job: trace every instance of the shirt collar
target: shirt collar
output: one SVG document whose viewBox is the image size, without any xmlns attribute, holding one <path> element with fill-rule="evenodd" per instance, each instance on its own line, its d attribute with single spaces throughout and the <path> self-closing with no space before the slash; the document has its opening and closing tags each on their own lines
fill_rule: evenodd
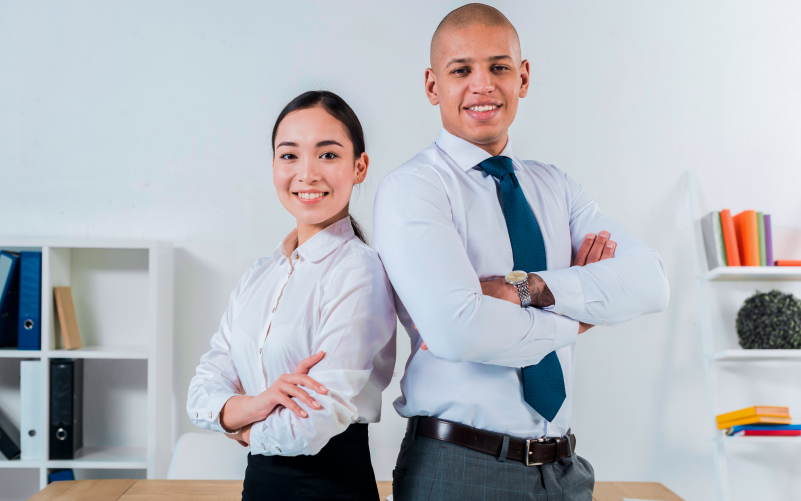
<svg viewBox="0 0 801 501">
<path fill-rule="evenodd" d="M 481 148 L 467 141 L 452 134 L 442 127 L 435 144 L 456 163 L 461 168 L 466 171 L 475 167 L 481 162 L 491 157 L 490 154 Z M 514 169 L 519 170 L 512 148 L 511 138 L 509 138 L 505 147 L 500 155 L 510 157 L 513 161 Z"/>
<path fill-rule="evenodd" d="M 331 224 L 313 236 L 302 245 L 296 248 L 298 239 L 297 234 L 297 229 L 293 229 L 281 242 L 274 252 L 273 257 L 277 260 L 283 257 L 294 260 L 298 259 L 298 255 L 305 260 L 316 261 L 321 260 L 329 255 L 341 245 L 355 236 L 350 221 L 350 217 L 346 216 L 338 221 Z M 285 248 L 294 249 L 291 253 L 287 254 L 283 253 Z"/>
</svg>

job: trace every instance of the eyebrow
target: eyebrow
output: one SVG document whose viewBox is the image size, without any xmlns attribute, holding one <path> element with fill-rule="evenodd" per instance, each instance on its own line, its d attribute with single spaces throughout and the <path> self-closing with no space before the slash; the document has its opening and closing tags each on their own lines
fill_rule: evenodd
<svg viewBox="0 0 801 501">
<path fill-rule="evenodd" d="M 447 62 L 445 68 L 453 64 L 468 64 L 474 62 L 474 58 L 454 58 Z M 502 60 L 512 60 L 512 57 L 508 55 L 498 55 L 496 56 L 492 56 L 487 59 L 487 61 L 492 62 Z"/>
<path fill-rule="evenodd" d="M 343 147 L 338 141 L 332 140 L 324 140 L 317 143 L 315 147 L 322 147 L 326 146 L 335 145 Z M 278 148 L 282 146 L 298 147 L 298 143 L 287 141 L 285 141 L 280 143 L 275 147 Z"/>
</svg>

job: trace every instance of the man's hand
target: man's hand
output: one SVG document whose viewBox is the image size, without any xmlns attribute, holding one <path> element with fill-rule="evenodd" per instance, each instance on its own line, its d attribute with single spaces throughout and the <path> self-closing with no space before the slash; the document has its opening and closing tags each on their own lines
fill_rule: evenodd
<svg viewBox="0 0 801 501">
<path fill-rule="evenodd" d="M 573 266 L 582 266 L 593 263 L 613 257 L 616 247 L 616 242 L 610 240 L 610 234 L 605 231 L 601 231 L 597 236 L 592 233 L 586 235 L 578 251 L 574 260 Z"/>
<path fill-rule="evenodd" d="M 592 233 L 586 235 L 575 257 L 573 266 L 583 266 L 614 257 L 616 242 L 610 240 L 610 234 L 606 231 L 600 231 L 597 236 Z M 505 277 L 491 277 L 481 281 L 482 294 L 521 305 L 519 295 L 516 287 L 506 283 Z M 555 304 L 555 298 L 543 279 L 535 273 L 528 273 L 528 279 L 529 289 L 531 297 L 531 306 L 540 308 L 544 308 Z M 594 326 L 580 321 L 578 334 L 582 334 Z M 428 350 L 424 341 L 421 345 L 421 349 Z"/>
</svg>

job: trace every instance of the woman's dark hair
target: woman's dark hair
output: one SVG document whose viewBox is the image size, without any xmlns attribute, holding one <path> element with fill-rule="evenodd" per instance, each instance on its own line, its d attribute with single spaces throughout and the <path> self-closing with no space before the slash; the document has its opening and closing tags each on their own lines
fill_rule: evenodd
<svg viewBox="0 0 801 501">
<path fill-rule="evenodd" d="M 343 124 L 353 145 L 354 158 L 357 158 L 366 151 L 363 129 L 357 116 L 350 106 L 338 95 L 329 91 L 318 90 L 320 91 L 308 91 L 296 97 L 285 106 L 278 116 L 272 131 L 272 144 L 273 156 L 275 152 L 275 143 L 277 131 L 280 124 L 286 116 L 293 112 L 317 107 L 321 107 L 332 116 Z M 365 234 L 359 223 L 349 215 L 354 234 L 363 242 L 368 243 Z"/>
</svg>

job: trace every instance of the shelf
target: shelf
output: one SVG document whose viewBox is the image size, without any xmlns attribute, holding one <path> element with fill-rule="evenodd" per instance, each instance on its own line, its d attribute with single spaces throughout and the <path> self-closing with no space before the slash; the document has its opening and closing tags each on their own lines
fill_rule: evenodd
<svg viewBox="0 0 801 501">
<path fill-rule="evenodd" d="M 38 350 L 17 350 L 16 347 L 10 347 L 6 348 L 0 348 L 0 358 L 41 358 L 42 352 Z"/>
<path fill-rule="evenodd" d="M 778 349 L 752 349 L 748 350 L 742 349 L 732 349 L 715 353 L 710 358 L 715 361 L 797 361 L 801 362 L 801 350 L 786 349 L 782 350 Z"/>
<path fill-rule="evenodd" d="M 48 352 L 48 358 L 75 358 L 98 359 L 148 359 L 148 353 L 147 348 L 143 346 L 85 346 L 81 348 L 73 350 L 52 350 Z"/>
<path fill-rule="evenodd" d="M 139 249 L 162 248 L 172 248 L 173 244 L 169 242 L 150 240 L 122 240 L 100 239 L 70 238 L 45 239 L 29 238 L 2 238 L 0 241 L 0 248 L 12 248 L 39 249 L 44 247 L 59 248 L 67 248 L 116 249 Z"/>
<path fill-rule="evenodd" d="M 801 267 L 769 267 L 721 267 L 715 268 L 702 277 L 707 281 L 801 281 Z"/>
<path fill-rule="evenodd" d="M 45 462 L 46 467 L 51 468 L 101 469 L 147 469 L 147 464 L 145 458 L 145 447 L 114 447 L 108 448 L 86 447 L 79 453 L 79 457 L 71 460 L 49 460 Z"/>
<path fill-rule="evenodd" d="M 758 436 L 740 437 L 720 436 L 715 438 L 715 441 L 721 442 L 725 444 L 745 444 L 749 443 L 766 444 L 794 444 L 798 445 L 801 444 L 801 437 L 791 436 Z"/>
<path fill-rule="evenodd" d="M 33 469 L 42 467 L 43 461 L 33 460 L 28 460 L 24 461 L 18 460 L 8 460 L 3 457 L 0 461 L 0 469 L 7 468 L 21 468 L 19 469 L 29 468 Z"/>
</svg>

